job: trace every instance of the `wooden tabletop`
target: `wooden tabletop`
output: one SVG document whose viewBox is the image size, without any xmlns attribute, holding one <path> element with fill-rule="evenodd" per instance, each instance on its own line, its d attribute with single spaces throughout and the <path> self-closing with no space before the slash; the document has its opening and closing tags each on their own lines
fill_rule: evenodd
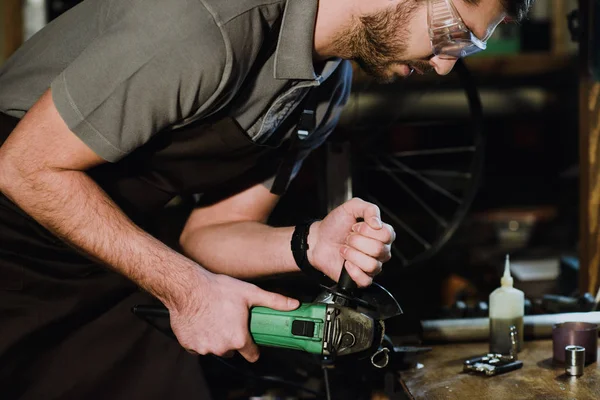
<svg viewBox="0 0 600 400">
<path fill-rule="evenodd" d="M 432 351 L 420 356 L 417 368 L 402 373 L 402 379 L 415 400 L 425 400 L 504 399 L 517 400 L 523 399 L 566 400 L 575 399 L 579 400 L 600 399 L 600 369 L 597 363 L 587 365 L 583 375 L 579 377 L 567 376 L 564 372 L 564 366 L 553 364 L 552 359 L 552 342 L 548 340 L 528 342 L 518 358 L 524 362 L 522 369 L 491 377 L 462 373 L 463 361 L 488 352 L 488 343 L 454 344 L 434 346 Z"/>
</svg>

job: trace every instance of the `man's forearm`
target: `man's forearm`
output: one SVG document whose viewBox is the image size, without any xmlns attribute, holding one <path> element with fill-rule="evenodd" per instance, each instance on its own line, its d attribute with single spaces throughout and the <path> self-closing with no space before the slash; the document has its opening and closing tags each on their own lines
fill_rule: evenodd
<svg viewBox="0 0 600 400">
<path fill-rule="evenodd" d="M 294 227 L 276 228 L 254 221 L 244 221 L 211 225 L 198 228 L 182 235 L 181 244 L 185 253 L 191 258 L 197 261 L 206 268 L 215 273 L 221 273 L 243 279 L 255 278 L 270 275 L 299 271 L 292 254 L 290 244 Z M 309 244 L 317 238 L 312 233 L 309 237 Z M 311 233 L 315 231 L 311 228 Z"/>
<path fill-rule="evenodd" d="M 3 193 L 45 227 L 71 245 L 79 249 L 124 275 L 155 296 L 169 306 L 177 307 L 179 302 L 185 301 L 183 294 L 191 290 L 189 282 L 198 280 L 189 277 L 207 274 L 196 263 L 175 252 L 133 224 L 111 199 L 83 172 L 75 171 L 43 170 L 25 174 L 17 167 L 5 172 L 2 188 Z"/>
</svg>

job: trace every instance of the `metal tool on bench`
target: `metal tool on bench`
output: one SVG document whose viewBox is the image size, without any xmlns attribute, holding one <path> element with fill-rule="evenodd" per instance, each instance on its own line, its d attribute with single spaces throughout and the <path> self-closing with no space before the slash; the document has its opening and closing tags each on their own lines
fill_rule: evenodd
<svg viewBox="0 0 600 400">
<path fill-rule="evenodd" d="M 489 376 L 497 375 L 521 368 L 523 365 L 522 361 L 518 361 L 518 334 L 515 326 L 511 326 L 510 329 L 511 349 L 509 355 L 501 354 L 488 354 L 470 359 L 465 361 L 463 367 L 463 372 L 472 372 Z"/>
<path fill-rule="evenodd" d="M 331 288 L 323 286 L 325 290 L 313 303 L 304 303 L 295 311 L 284 312 L 262 307 L 251 308 L 250 317 L 250 332 L 257 345 L 298 350 L 323 356 L 328 362 L 333 362 L 336 357 L 355 355 L 359 357 L 370 357 L 372 365 L 379 369 L 385 367 L 389 360 L 388 352 L 394 350 L 381 346 L 385 333 L 385 319 L 402 314 L 402 310 L 393 296 L 385 289 L 376 283 L 365 289 L 359 289 L 343 267 L 338 285 Z M 132 310 L 134 314 L 144 319 L 165 333 L 173 335 L 169 324 L 156 324 L 156 318 L 164 320 L 170 315 L 164 306 L 137 305 Z"/>
</svg>

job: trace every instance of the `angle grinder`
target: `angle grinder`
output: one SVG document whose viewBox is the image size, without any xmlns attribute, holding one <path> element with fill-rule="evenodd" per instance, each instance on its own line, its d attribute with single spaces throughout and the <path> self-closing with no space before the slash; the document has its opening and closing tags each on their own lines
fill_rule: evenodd
<svg viewBox="0 0 600 400">
<path fill-rule="evenodd" d="M 322 285 L 324 291 L 311 303 L 303 303 L 294 311 L 279 311 L 263 307 L 252 307 L 250 314 L 250 333 L 257 345 L 296 350 L 318 355 L 333 363 L 336 357 L 355 355 L 359 357 L 370 357 L 372 365 L 380 369 L 387 366 L 389 359 L 387 347 L 382 346 L 385 333 L 384 320 L 402 314 L 402 310 L 393 296 L 383 287 L 375 283 L 364 289 L 359 289 L 344 267 L 337 285 L 330 288 Z M 138 305 L 132 308 L 132 312 L 174 338 L 169 324 L 156 325 L 156 319 L 168 319 L 169 313 L 165 306 Z"/>
</svg>

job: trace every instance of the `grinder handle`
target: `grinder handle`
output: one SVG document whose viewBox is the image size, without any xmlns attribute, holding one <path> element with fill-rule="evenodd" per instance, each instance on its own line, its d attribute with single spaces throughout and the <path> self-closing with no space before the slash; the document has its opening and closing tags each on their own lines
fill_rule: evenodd
<svg viewBox="0 0 600 400">
<path fill-rule="evenodd" d="M 322 355 L 325 330 L 324 325 L 327 318 L 327 305 L 318 303 L 314 304 L 303 303 L 296 310 L 288 311 L 280 311 L 262 307 L 252 307 L 250 314 L 249 328 L 251 336 L 257 345 L 298 350 L 313 354 Z M 160 331 L 173 339 L 177 339 L 170 326 L 170 311 L 162 305 L 135 305 L 131 311 L 136 315 Z"/>
<path fill-rule="evenodd" d="M 342 292 L 346 293 L 351 294 L 358 288 L 357 284 L 352 279 L 348 273 L 345 266 L 345 260 L 344 262 L 338 282 L 338 289 Z M 355 222 L 362 222 L 365 220 L 362 218 L 357 218 Z"/>
<path fill-rule="evenodd" d="M 343 266 L 338 283 L 338 287 L 340 291 L 348 293 L 352 293 L 356 288 L 357 290 L 357 284 L 352 279 L 348 273 L 345 266 Z"/>
</svg>

